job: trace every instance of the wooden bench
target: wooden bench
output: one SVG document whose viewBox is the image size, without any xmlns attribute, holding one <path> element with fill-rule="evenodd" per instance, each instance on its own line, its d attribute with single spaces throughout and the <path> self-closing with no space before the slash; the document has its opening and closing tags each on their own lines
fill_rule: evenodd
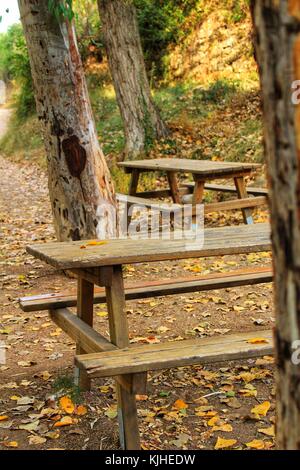
<svg viewBox="0 0 300 470">
<path fill-rule="evenodd" d="M 140 345 L 132 347 L 119 349 L 105 353 L 80 355 L 75 357 L 75 362 L 78 367 L 86 371 L 89 377 L 94 378 L 146 372 L 154 370 L 165 369 L 201 364 L 201 365 L 238 359 L 243 359 L 256 357 L 273 353 L 273 334 L 271 330 L 258 332 L 259 342 L 255 343 L 256 337 L 254 332 L 239 333 L 222 336 L 215 336 L 211 338 L 205 338 L 194 340 L 173 341 L 151 345 Z"/>
<path fill-rule="evenodd" d="M 149 281 L 126 286 L 125 291 L 125 296 L 126 300 L 131 300 L 197 292 L 241 286 L 272 282 L 273 278 L 273 274 L 270 266 L 261 268 L 237 270 L 233 272 L 208 274 L 210 275 L 188 278 L 183 278 L 168 280 L 163 280 Z M 21 297 L 19 300 L 20 307 L 25 312 L 60 309 L 70 307 L 75 307 L 77 304 L 77 297 L 75 293 L 47 293 L 49 294 Z M 105 288 L 95 288 L 94 304 L 100 304 L 106 302 Z"/>
<path fill-rule="evenodd" d="M 236 193 L 237 191 L 236 187 L 232 185 L 229 185 L 213 184 L 208 183 L 204 185 L 204 189 L 207 190 L 223 192 Z M 251 195 L 258 196 L 268 196 L 268 189 L 266 188 L 251 187 L 247 186 L 247 193 Z M 190 193 L 193 192 L 194 186 L 195 185 L 192 181 L 188 183 L 184 183 L 183 186 L 184 187 L 188 189 Z"/>
</svg>

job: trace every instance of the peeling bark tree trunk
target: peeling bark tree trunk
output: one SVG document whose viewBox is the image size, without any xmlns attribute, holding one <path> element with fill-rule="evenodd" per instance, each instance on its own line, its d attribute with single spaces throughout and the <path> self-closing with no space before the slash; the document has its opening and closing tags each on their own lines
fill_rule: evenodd
<svg viewBox="0 0 300 470">
<path fill-rule="evenodd" d="M 252 0 L 252 13 L 256 36 L 256 55 L 260 70 L 264 105 L 265 139 L 266 153 L 268 161 L 269 180 L 275 278 L 275 295 L 277 320 L 275 336 L 277 363 L 277 444 L 280 449 L 300 449 L 300 388 L 299 343 L 293 343 L 300 339 L 300 105 L 295 103 L 295 99 L 300 97 L 300 93 L 292 89 L 292 83 L 300 78 L 300 0 Z"/>
<path fill-rule="evenodd" d="M 105 207 L 111 208 L 114 203 L 114 191 L 104 157 L 98 142 L 84 74 L 77 46 L 73 25 L 60 24 L 48 11 L 48 0 L 19 0 L 21 18 L 29 52 L 38 117 L 41 122 L 47 159 L 50 197 L 53 211 L 55 228 L 58 240 L 75 240 L 96 237 L 101 238 L 112 233 L 112 227 L 102 212 Z"/>
<path fill-rule="evenodd" d="M 126 142 L 124 155 L 132 160 L 145 151 L 147 144 L 155 139 L 162 138 L 168 136 L 168 130 L 161 118 L 151 96 L 151 92 L 147 76 L 136 16 L 136 11 L 132 0 L 97 0 L 103 28 L 103 32 L 109 64 L 119 107 L 123 122 Z"/>
</svg>

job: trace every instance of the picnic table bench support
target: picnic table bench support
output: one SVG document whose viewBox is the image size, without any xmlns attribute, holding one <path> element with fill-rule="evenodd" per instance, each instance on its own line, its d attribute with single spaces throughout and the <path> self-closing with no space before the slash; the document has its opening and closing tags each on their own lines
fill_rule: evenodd
<svg viewBox="0 0 300 470">
<path fill-rule="evenodd" d="M 244 177 L 240 176 L 242 177 L 235 177 L 234 180 L 238 196 L 239 199 L 243 199 L 248 197 L 248 195 L 245 181 Z M 243 208 L 242 211 L 243 217 L 245 224 L 253 224 L 252 209 L 250 208 Z"/>
<path fill-rule="evenodd" d="M 77 309 L 77 316 L 87 324 L 92 327 L 93 323 L 93 306 L 94 288 L 94 284 L 81 277 L 78 278 Z M 91 387 L 91 381 L 88 377 L 85 371 L 79 369 L 75 366 L 74 376 L 75 374 L 75 384 L 83 391 L 89 391 Z M 81 346 L 77 343 L 76 348 L 76 354 L 81 354 L 85 353 Z"/>
<path fill-rule="evenodd" d="M 112 273 L 112 281 L 110 286 L 106 286 L 106 294 L 109 322 L 110 336 L 111 342 L 120 348 L 125 348 L 129 346 L 129 335 L 127 318 L 125 308 L 125 295 L 122 268 L 122 266 L 117 265 L 110 268 Z M 135 394 L 129 392 L 117 382 L 118 410 L 119 432 L 121 445 L 124 450 L 140 450 L 140 440 L 138 424 L 136 400 Z"/>
<path fill-rule="evenodd" d="M 128 194 L 132 196 L 135 196 L 137 192 L 138 185 L 140 173 L 141 172 L 137 169 L 133 169 L 130 176 L 130 180 Z"/>
</svg>

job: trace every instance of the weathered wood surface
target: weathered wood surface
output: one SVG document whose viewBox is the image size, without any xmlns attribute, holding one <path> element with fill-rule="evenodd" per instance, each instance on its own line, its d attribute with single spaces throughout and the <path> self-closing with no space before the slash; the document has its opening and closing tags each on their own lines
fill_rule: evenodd
<svg viewBox="0 0 300 470">
<path fill-rule="evenodd" d="M 237 270 L 234 272 L 218 273 L 197 277 L 170 279 L 150 281 L 128 285 L 125 291 L 125 300 L 131 300 L 180 294 L 226 288 L 263 283 L 272 282 L 273 276 L 272 269 L 269 267 L 261 268 Z M 77 298 L 75 294 L 69 293 L 52 293 L 41 295 L 20 298 L 19 303 L 23 311 L 28 312 L 69 307 L 73 307 L 77 305 Z M 95 288 L 94 304 L 106 303 L 106 295 L 103 288 Z"/>
<path fill-rule="evenodd" d="M 232 177 L 234 175 L 244 175 L 251 173 L 251 171 L 261 167 L 261 165 L 248 163 L 218 162 L 214 162 L 209 160 L 194 160 L 170 158 L 165 158 L 161 159 L 151 159 L 121 162 L 117 164 L 124 168 L 127 173 L 137 169 L 141 171 L 161 171 L 190 173 L 204 176 L 207 179 Z"/>
<path fill-rule="evenodd" d="M 122 266 L 113 266 L 112 284 L 106 288 L 106 292 L 110 336 L 111 342 L 120 348 L 125 348 L 129 347 L 129 333 L 127 317 L 125 309 L 125 303 L 124 284 L 122 270 Z M 137 415 L 136 398 L 134 393 L 131 393 L 118 383 L 117 384 L 118 416 L 120 440 L 122 448 L 129 450 L 135 450 L 140 448 L 140 440 Z M 128 380 L 133 380 L 134 376 L 128 375 Z M 147 381 L 147 377 L 145 374 L 144 379 L 145 385 Z"/>
<path fill-rule="evenodd" d="M 121 202 L 127 203 L 129 207 L 132 205 L 140 205 L 150 209 L 156 210 L 160 212 L 173 213 L 177 211 L 182 211 L 182 205 L 180 204 L 168 203 L 168 202 L 153 200 L 147 198 L 141 197 L 122 194 L 118 193 L 116 196 L 118 201 Z"/>
<path fill-rule="evenodd" d="M 226 201 L 210 203 L 204 204 L 204 213 L 207 214 L 214 212 L 233 210 L 238 209 L 259 207 L 260 206 L 265 205 L 269 202 L 265 196 L 258 196 L 256 197 L 249 197 L 241 199 L 235 199 Z M 193 204 L 193 196 L 194 195 L 190 194 L 183 197 L 182 202 L 185 204 Z"/>
<path fill-rule="evenodd" d="M 273 353 L 273 332 L 269 330 L 267 331 L 261 331 L 233 334 L 195 340 L 189 340 L 169 342 L 161 344 L 143 345 L 132 348 L 127 348 L 107 353 L 85 355 L 83 356 L 76 356 L 75 361 L 77 365 L 85 370 L 90 377 L 101 377 L 114 376 L 118 374 L 124 374 L 192 365 L 212 363 L 238 359 L 250 358 Z M 249 339 L 259 338 L 266 341 L 256 344 L 249 343 Z"/>
<path fill-rule="evenodd" d="M 250 226 L 243 225 L 208 229 L 204 229 L 204 242 L 203 246 L 195 241 L 183 240 L 117 240 L 108 240 L 100 245 L 89 245 L 89 241 L 60 243 L 56 242 L 32 245 L 27 247 L 27 252 L 55 267 L 61 269 L 81 268 L 145 262 L 215 256 L 228 254 L 238 254 L 254 252 L 269 251 L 271 248 L 269 224 L 254 224 Z"/>
<path fill-rule="evenodd" d="M 87 353 L 95 353 L 99 352 L 117 350 L 118 348 L 107 339 L 82 320 L 76 315 L 71 312 L 66 308 L 62 308 L 54 310 L 50 310 L 49 313 L 51 320 L 65 332 L 68 336 L 74 340 L 81 349 Z M 144 394 L 146 391 L 146 381 L 144 376 L 142 382 L 140 379 L 140 374 L 136 374 L 133 376 L 129 376 L 123 375 L 117 379 L 121 385 L 127 389 L 129 393 Z"/>
<path fill-rule="evenodd" d="M 237 193 L 237 190 L 235 186 L 231 185 L 227 185 L 208 183 L 206 184 L 205 185 L 205 190 L 217 191 L 224 192 Z M 247 193 L 251 195 L 260 196 L 267 196 L 268 194 L 268 189 L 266 188 L 262 188 L 247 186 Z M 193 182 L 189 182 L 183 184 L 184 187 L 189 188 L 192 193 L 194 187 L 194 183 Z M 156 193 L 153 190 L 153 196 L 148 196 L 151 197 L 155 197 L 155 193 L 156 194 L 160 194 L 159 193 L 158 189 Z M 139 193 L 140 197 L 143 193 Z M 165 197 L 163 196 L 156 196 L 159 197 Z M 181 190 L 184 188 L 180 188 Z M 151 192 L 148 193 L 151 194 Z"/>
</svg>

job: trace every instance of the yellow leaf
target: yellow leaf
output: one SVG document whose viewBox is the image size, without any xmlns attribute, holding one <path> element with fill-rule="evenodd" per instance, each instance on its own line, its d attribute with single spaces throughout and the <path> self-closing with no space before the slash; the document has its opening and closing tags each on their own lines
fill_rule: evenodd
<svg viewBox="0 0 300 470">
<path fill-rule="evenodd" d="M 269 343 L 269 341 L 267 339 L 259 337 L 255 338 L 252 338 L 247 341 L 248 343 L 253 344 L 258 344 Z"/>
<path fill-rule="evenodd" d="M 88 246 L 97 246 L 107 244 L 107 241 L 91 241 L 86 244 Z"/>
<path fill-rule="evenodd" d="M 61 419 L 61 420 L 56 422 L 54 425 L 54 427 L 62 427 L 66 426 L 71 425 L 73 424 L 73 420 L 70 416 L 66 416 Z"/>
<path fill-rule="evenodd" d="M 257 390 L 255 389 L 240 389 L 239 392 L 242 396 L 247 397 L 256 397 L 257 395 Z"/>
<path fill-rule="evenodd" d="M 251 412 L 258 415 L 265 416 L 266 416 L 268 411 L 269 411 L 271 405 L 270 402 L 266 401 L 258 405 L 251 409 Z"/>
<path fill-rule="evenodd" d="M 273 424 L 272 426 L 268 428 L 264 428 L 258 429 L 258 433 L 259 432 L 268 436 L 275 437 L 275 427 Z"/>
<path fill-rule="evenodd" d="M 102 311 L 101 312 L 97 312 L 96 315 L 100 317 L 106 317 L 108 314 L 108 312 Z"/>
<path fill-rule="evenodd" d="M 224 425 L 217 426 L 213 426 L 212 429 L 213 432 L 220 431 L 225 432 L 229 432 L 233 431 L 233 429 L 231 425 L 229 424 L 222 424 Z"/>
<path fill-rule="evenodd" d="M 13 448 L 17 448 L 18 446 L 18 442 L 14 441 L 6 441 L 1 443 L 6 447 Z"/>
<path fill-rule="evenodd" d="M 4 421 L 8 419 L 8 416 L 4 415 L 0 415 L 0 421 Z"/>
<path fill-rule="evenodd" d="M 179 399 L 177 400 L 176 400 L 173 406 L 175 408 L 179 410 L 183 409 L 187 409 L 188 407 L 188 406 L 183 400 Z"/>
<path fill-rule="evenodd" d="M 210 426 L 216 426 L 219 422 L 220 424 L 220 417 L 217 415 L 213 417 L 206 423 Z"/>
<path fill-rule="evenodd" d="M 250 448 L 257 449 L 257 450 L 264 449 L 264 441 L 255 439 L 253 441 L 246 443 L 246 446 Z"/>
<path fill-rule="evenodd" d="M 71 414 L 74 412 L 75 408 L 75 406 L 72 401 L 68 396 L 65 396 L 60 399 L 60 406 L 66 413 Z"/>
<path fill-rule="evenodd" d="M 83 415 L 87 414 L 87 408 L 85 406 L 81 405 L 80 405 L 78 406 L 77 406 L 75 410 L 75 414 L 79 416 L 83 416 Z"/>
<path fill-rule="evenodd" d="M 237 443 L 238 442 L 234 439 L 224 439 L 220 437 L 218 437 L 217 441 L 214 448 L 217 450 L 231 447 Z"/>
</svg>

